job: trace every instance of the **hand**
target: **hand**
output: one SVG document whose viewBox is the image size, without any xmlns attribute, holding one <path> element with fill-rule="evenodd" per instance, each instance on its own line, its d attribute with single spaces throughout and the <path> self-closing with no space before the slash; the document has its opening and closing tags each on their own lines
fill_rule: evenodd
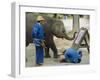
<svg viewBox="0 0 100 80">
<path fill-rule="evenodd" d="M 43 39 L 41 45 L 44 49 L 45 48 L 45 44 Z"/>
</svg>

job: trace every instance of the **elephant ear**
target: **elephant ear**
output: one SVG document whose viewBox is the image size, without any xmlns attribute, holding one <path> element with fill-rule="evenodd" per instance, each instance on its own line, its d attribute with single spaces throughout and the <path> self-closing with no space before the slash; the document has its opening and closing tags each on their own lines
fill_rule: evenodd
<svg viewBox="0 0 100 80">
<path fill-rule="evenodd" d="M 58 34 L 61 33 L 62 28 L 64 28 L 63 25 L 63 24 L 60 20 L 54 19 L 53 18 L 53 23 L 51 29 L 54 34 Z"/>
<path fill-rule="evenodd" d="M 60 29 L 57 27 L 59 23 L 55 21 L 53 24 L 51 29 L 53 30 L 51 31 L 58 33 L 56 32 Z"/>
</svg>

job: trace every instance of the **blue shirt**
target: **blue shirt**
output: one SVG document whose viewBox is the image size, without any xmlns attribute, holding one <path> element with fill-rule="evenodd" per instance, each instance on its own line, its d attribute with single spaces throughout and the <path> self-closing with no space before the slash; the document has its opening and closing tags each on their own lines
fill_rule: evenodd
<svg viewBox="0 0 100 80">
<path fill-rule="evenodd" d="M 41 42 L 41 40 L 43 40 L 45 36 L 44 35 L 44 30 L 42 25 L 38 22 L 37 23 L 33 25 L 32 32 L 32 37 L 34 38 L 33 42 L 34 42 L 36 46 L 40 46 Z"/>
<path fill-rule="evenodd" d="M 65 60 L 68 60 L 73 63 L 78 63 L 79 61 L 80 59 L 81 61 L 82 56 L 82 52 L 80 51 L 76 51 L 75 49 L 71 48 L 69 48 L 69 49 L 65 51 Z"/>
<path fill-rule="evenodd" d="M 44 31 L 43 26 L 39 23 L 37 22 L 34 26 L 33 24 L 32 33 L 32 37 L 35 38 L 40 39 L 44 39 Z"/>
</svg>

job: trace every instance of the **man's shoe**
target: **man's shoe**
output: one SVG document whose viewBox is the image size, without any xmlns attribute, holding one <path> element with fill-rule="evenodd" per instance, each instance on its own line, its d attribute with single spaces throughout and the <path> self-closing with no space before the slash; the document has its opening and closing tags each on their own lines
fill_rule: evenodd
<svg viewBox="0 0 100 80">
<path fill-rule="evenodd" d="M 40 64 L 36 64 L 35 66 L 42 66 L 44 64 L 42 63 L 38 63 Z"/>
</svg>

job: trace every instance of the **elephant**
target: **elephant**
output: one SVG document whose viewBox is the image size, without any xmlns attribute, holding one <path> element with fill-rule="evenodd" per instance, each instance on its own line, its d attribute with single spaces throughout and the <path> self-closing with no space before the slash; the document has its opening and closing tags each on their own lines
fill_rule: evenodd
<svg viewBox="0 0 100 80">
<path fill-rule="evenodd" d="M 51 50 L 52 50 L 54 54 L 54 58 L 57 58 L 58 56 L 58 52 L 55 44 L 53 38 L 55 36 L 59 38 L 64 38 L 68 40 L 73 40 L 75 37 L 75 32 L 74 35 L 71 37 L 69 37 L 66 32 L 63 22 L 61 20 L 51 17 L 47 16 L 49 15 L 35 13 L 27 12 L 26 15 L 26 47 L 30 44 L 28 43 L 32 43 L 33 42 L 32 35 L 32 27 L 36 21 L 36 19 L 38 15 L 42 15 L 45 19 L 46 20 L 46 24 L 44 25 L 43 26 L 45 33 L 45 46 L 46 44 L 45 53 L 45 57 L 49 58 L 50 57 L 51 57 L 49 53 L 49 49 L 51 48 Z"/>
</svg>

